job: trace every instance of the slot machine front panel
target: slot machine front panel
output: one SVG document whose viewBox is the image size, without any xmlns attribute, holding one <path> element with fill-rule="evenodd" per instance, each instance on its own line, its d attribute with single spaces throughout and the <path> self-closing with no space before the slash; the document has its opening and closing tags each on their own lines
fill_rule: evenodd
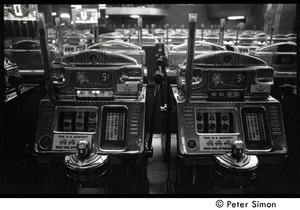
<svg viewBox="0 0 300 210">
<path fill-rule="evenodd" d="M 285 134 L 283 125 L 283 121 L 281 113 L 280 103 L 271 97 L 263 102 L 262 101 L 232 102 L 226 102 L 194 101 L 188 105 L 179 97 L 177 88 L 173 87 L 173 93 L 177 102 L 177 110 L 178 132 L 177 138 L 178 152 L 181 156 L 189 156 L 206 157 L 212 155 L 222 154 L 231 151 L 231 142 L 235 140 L 242 140 L 244 143 L 244 150 L 246 154 L 265 155 L 285 155 L 287 152 L 287 146 L 285 140 Z"/>
</svg>

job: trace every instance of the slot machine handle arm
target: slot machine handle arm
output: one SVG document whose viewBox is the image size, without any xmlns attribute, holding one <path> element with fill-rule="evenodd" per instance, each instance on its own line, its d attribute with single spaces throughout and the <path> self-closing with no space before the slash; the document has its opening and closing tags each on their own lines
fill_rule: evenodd
<svg viewBox="0 0 300 210">
<path fill-rule="evenodd" d="M 165 95 L 161 93 L 161 86 L 164 82 L 166 77 L 164 76 L 166 75 L 165 68 L 165 58 L 164 53 L 163 44 L 159 43 L 157 44 L 158 50 L 158 52 L 156 56 L 157 58 L 156 63 L 158 67 L 158 69 L 153 75 L 153 81 L 155 82 L 155 86 L 153 103 L 152 108 L 153 108 L 152 113 L 150 124 L 149 135 L 147 143 L 147 149 L 150 150 L 152 149 L 152 141 L 154 130 L 154 126 L 156 119 L 156 113 L 158 102 L 158 97 L 160 93 L 162 97 L 163 96 Z M 163 100 L 162 103 L 164 103 Z"/>
<path fill-rule="evenodd" d="M 82 140 L 77 143 L 78 157 L 82 160 L 83 160 L 90 156 L 90 154 L 89 143 L 86 141 Z"/>
<path fill-rule="evenodd" d="M 42 58 L 44 69 L 44 73 L 46 84 L 47 91 L 49 98 L 50 101 L 52 102 L 54 99 L 54 95 L 53 84 L 52 75 L 50 67 L 50 57 L 48 48 L 47 33 L 44 18 L 44 14 L 42 13 L 38 13 L 37 20 L 38 29 L 40 42 Z"/>
</svg>

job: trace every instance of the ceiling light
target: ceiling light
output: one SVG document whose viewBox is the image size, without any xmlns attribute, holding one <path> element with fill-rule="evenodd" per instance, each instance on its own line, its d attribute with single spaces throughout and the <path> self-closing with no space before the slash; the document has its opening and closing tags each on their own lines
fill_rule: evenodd
<svg viewBox="0 0 300 210">
<path fill-rule="evenodd" d="M 71 5 L 71 8 L 78 9 L 82 9 L 82 5 Z"/>
<path fill-rule="evenodd" d="M 52 16 L 56 16 L 58 14 L 56 12 L 52 12 Z"/>
<path fill-rule="evenodd" d="M 131 18 L 140 18 L 140 16 L 138 15 L 130 15 Z"/>
<path fill-rule="evenodd" d="M 106 8 L 106 4 L 99 4 L 98 7 L 100 9 L 105 9 Z"/>
<path fill-rule="evenodd" d="M 242 16 L 230 16 L 226 18 L 229 20 L 236 20 L 243 19 L 246 17 Z"/>
<path fill-rule="evenodd" d="M 70 18 L 70 15 L 67 13 L 63 13 L 59 15 L 61 16 L 59 17 L 64 18 Z"/>
</svg>

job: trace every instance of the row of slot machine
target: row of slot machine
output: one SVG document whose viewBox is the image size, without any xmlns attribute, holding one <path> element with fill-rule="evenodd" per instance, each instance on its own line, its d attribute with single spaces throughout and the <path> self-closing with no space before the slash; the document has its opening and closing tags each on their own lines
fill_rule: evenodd
<svg viewBox="0 0 300 210">
<path fill-rule="evenodd" d="M 197 14 L 191 13 L 189 17 L 190 28 L 187 35 L 189 41 L 170 48 L 163 42 L 155 43 L 157 71 L 152 75 L 155 84 L 152 113 L 148 115 L 147 94 L 148 89 L 147 78 L 146 54 L 141 46 L 119 40 L 108 40 L 86 46 L 82 41 L 83 37 L 72 38 L 68 45 L 78 47 L 78 50 L 54 49 L 48 41 L 45 25 L 42 16 L 38 22 L 40 41 L 21 41 L 5 50 L 5 56 L 18 65 L 21 73 L 23 67 L 17 61 L 16 56 L 28 60 L 27 56 L 34 48 L 42 60 L 39 69 L 43 69 L 48 94 L 40 100 L 35 138 L 32 143 L 32 153 L 47 183 L 49 193 L 122 193 L 149 193 L 149 184 L 147 173 L 147 163 L 154 153 L 152 145 L 153 127 L 157 120 L 156 115 L 159 95 L 165 99 L 167 112 L 163 123 L 176 122 L 176 140 L 171 139 L 171 129 L 166 129 L 166 138 L 163 139 L 164 161 L 171 165 L 172 145 L 176 145 L 175 155 L 176 159 L 175 170 L 176 176 L 166 178 L 168 193 L 221 193 L 225 191 L 241 193 L 269 193 L 270 187 L 260 187 L 267 184 L 267 174 L 273 173 L 273 166 L 283 164 L 288 152 L 287 143 L 280 101 L 271 96 L 271 90 L 277 76 L 296 77 L 296 44 L 292 42 L 275 43 L 255 51 L 254 55 L 229 50 L 225 47 L 206 41 L 197 41 L 196 33 Z M 146 124 L 150 120 L 150 129 L 146 132 Z"/>
<path fill-rule="evenodd" d="M 117 29 L 113 32 L 98 35 L 96 39 L 88 30 L 80 31 L 81 30 L 71 31 L 66 30 L 61 33 L 63 38 L 59 38 L 57 31 L 48 29 L 48 37 L 50 56 L 51 61 L 60 56 L 88 49 L 100 49 L 114 51 L 119 51 L 124 54 L 127 51 L 143 64 L 146 63 L 144 46 L 153 46 L 157 43 L 164 43 L 165 47 L 165 51 L 168 60 L 167 64 L 170 69 L 174 68 L 183 61 L 184 55 L 187 51 L 187 40 L 188 34 L 186 29 L 157 29 L 153 30 L 149 34 L 149 30 L 140 28 L 140 30 L 133 32 L 126 29 Z M 227 30 L 222 37 L 222 44 L 220 41 L 220 31 L 214 31 L 203 29 L 198 29 L 195 33 L 195 54 L 205 53 L 210 51 L 225 50 L 249 54 L 262 59 L 275 69 L 275 78 L 284 78 L 287 80 L 295 80 L 296 76 L 296 64 L 297 38 L 296 34 L 291 33 L 286 35 L 278 34 L 272 36 L 260 31 L 248 30 L 240 31 Z M 37 74 L 41 74 L 42 65 L 40 53 L 40 45 L 38 40 L 21 40 L 5 46 L 5 56 L 18 65 L 21 71 L 25 74 L 34 70 Z M 24 55 L 25 51 L 32 58 L 29 63 Z M 60 44 L 57 43 L 60 39 Z"/>
</svg>

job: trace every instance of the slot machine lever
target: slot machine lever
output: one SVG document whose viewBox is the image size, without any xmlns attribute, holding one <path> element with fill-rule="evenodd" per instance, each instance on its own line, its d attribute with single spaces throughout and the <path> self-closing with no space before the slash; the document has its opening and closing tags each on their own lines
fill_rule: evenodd
<svg viewBox="0 0 300 210">
<path fill-rule="evenodd" d="M 218 156 L 215 156 L 216 160 L 217 163 L 221 166 L 227 169 L 231 170 L 248 171 L 252 171 L 258 167 L 258 160 L 256 156 L 254 155 L 249 155 L 245 154 L 243 149 L 244 145 L 243 141 L 239 140 L 233 140 L 231 144 L 231 152 Z"/>
<path fill-rule="evenodd" d="M 236 38 L 235 45 L 238 45 L 239 33 L 240 30 L 244 30 L 245 26 L 246 25 L 242 22 L 240 22 L 237 26 Z"/>
<path fill-rule="evenodd" d="M 165 92 L 165 88 L 163 86 L 161 90 L 161 85 L 164 84 L 166 77 L 165 63 L 166 63 L 164 52 L 164 46 L 161 42 L 156 45 L 158 53 L 156 55 L 156 59 L 157 57 L 156 63 L 158 67 L 158 69 L 153 75 L 153 80 L 155 83 L 154 97 L 153 104 L 152 108 L 153 107 L 150 125 L 149 133 L 149 137 L 147 143 L 147 148 L 150 149 L 152 148 L 152 140 L 154 131 L 154 127 L 156 119 L 156 112 L 158 104 L 158 98 L 160 93 L 161 95 L 161 101 L 162 107 L 166 107 L 166 105 L 164 101 Z"/>
<path fill-rule="evenodd" d="M 78 157 L 82 160 L 86 159 L 89 155 L 90 157 L 90 153 L 89 144 L 87 141 L 82 141 L 84 140 L 80 141 L 79 141 L 77 145 L 78 155 Z"/>
<path fill-rule="evenodd" d="M 220 21 L 220 30 L 219 41 L 219 45 L 222 46 L 223 46 L 224 42 L 224 35 L 225 27 L 224 26 L 225 22 L 225 18 L 221 18 Z"/>
<path fill-rule="evenodd" d="M 53 83 L 52 74 L 50 68 L 50 57 L 48 47 L 47 34 L 44 19 L 44 14 L 42 13 L 38 13 L 37 19 L 37 23 L 39 32 L 39 34 L 41 49 L 42 59 L 44 68 L 47 91 L 49 98 L 49 100 L 52 102 L 54 100 L 54 96 Z"/>
<path fill-rule="evenodd" d="M 64 163 L 67 169 L 67 173 L 69 177 L 70 177 L 77 180 L 87 180 L 97 176 L 100 176 L 106 173 L 108 168 L 108 155 L 102 155 L 96 154 L 91 152 L 89 148 L 89 142 L 88 142 L 84 140 L 80 140 L 77 144 L 77 153 L 75 154 L 69 155 L 65 157 L 65 159 Z M 87 173 L 82 173 L 82 172 L 86 172 Z"/>
<path fill-rule="evenodd" d="M 197 19 L 197 14 L 195 13 L 190 13 L 189 16 L 189 27 L 188 46 L 187 54 L 186 71 L 186 77 L 185 81 L 186 85 L 186 102 L 189 103 L 190 103 L 191 98 L 192 80 L 193 72 L 194 56 L 195 48 L 194 50 L 195 42 L 195 35 Z"/>
</svg>

